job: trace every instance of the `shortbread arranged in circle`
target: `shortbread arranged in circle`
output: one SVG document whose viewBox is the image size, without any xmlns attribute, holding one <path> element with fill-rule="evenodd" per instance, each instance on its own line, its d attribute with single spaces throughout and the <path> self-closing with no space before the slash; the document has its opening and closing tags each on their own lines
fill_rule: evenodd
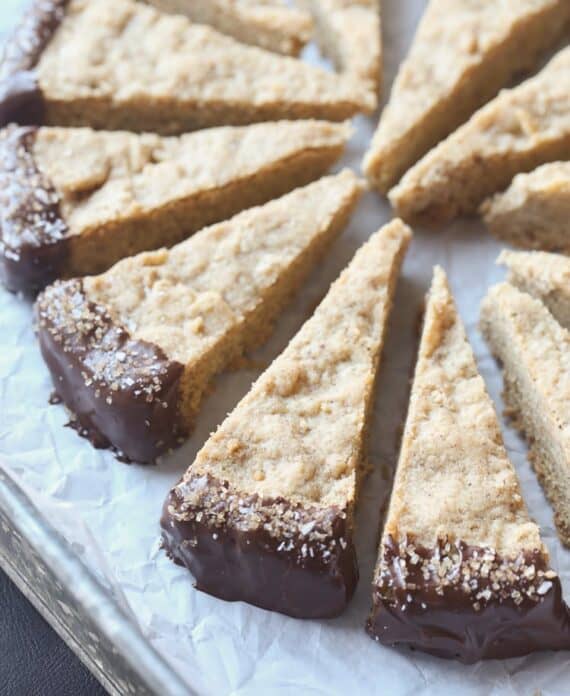
<svg viewBox="0 0 570 696">
<path fill-rule="evenodd" d="M 102 275 L 56 282 L 40 295 L 36 304 L 39 343 L 57 393 L 72 413 L 77 430 L 99 447 L 112 447 L 120 458 L 144 463 L 152 461 L 180 443 L 190 433 L 203 396 L 214 375 L 267 338 L 277 315 L 307 274 L 344 227 L 362 192 L 362 183 L 348 169 L 336 176 L 325 178 L 257 208 L 250 209 L 229 220 L 203 230 L 177 246 L 124 259 Z"/>
</svg>

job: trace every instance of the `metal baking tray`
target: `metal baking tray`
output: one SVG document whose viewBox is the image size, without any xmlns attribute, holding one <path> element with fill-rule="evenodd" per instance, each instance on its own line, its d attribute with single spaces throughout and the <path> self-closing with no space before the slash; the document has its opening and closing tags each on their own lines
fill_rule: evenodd
<svg viewBox="0 0 570 696">
<path fill-rule="evenodd" d="M 111 595 L 80 560 L 67 541 L 59 534 L 26 493 L 11 476 L 0 459 L 0 566 L 26 597 L 91 671 L 110 694 L 144 696 L 159 693 L 169 696 L 176 696 L 193 693 L 156 652 Z"/>
</svg>

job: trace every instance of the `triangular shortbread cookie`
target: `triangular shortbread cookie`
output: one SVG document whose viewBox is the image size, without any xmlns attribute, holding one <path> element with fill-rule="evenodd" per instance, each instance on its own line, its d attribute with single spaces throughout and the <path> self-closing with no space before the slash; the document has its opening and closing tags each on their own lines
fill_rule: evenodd
<svg viewBox="0 0 570 696">
<path fill-rule="evenodd" d="M 191 467 L 166 500 L 162 521 L 164 545 L 173 559 L 187 566 L 195 576 L 197 588 L 227 600 L 240 600 L 297 617 L 328 617 L 341 613 L 353 593 L 358 575 L 353 539 L 353 515 L 366 452 L 366 434 L 372 405 L 373 389 L 399 269 L 412 233 L 397 219 L 378 232 L 360 249 L 312 316 L 200 451 Z"/>
<path fill-rule="evenodd" d="M 286 5 L 284 0 L 145 0 L 161 10 L 186 15 L 194 22 L 208 24 L 221 32 L 229 35 L 242 42 L 286 55 L 298 55 L 301 50 L 311 37 L 313 25 L 310 14 L 300 9 Z"/>
<path fill-rule="evenodd" d="M 462 213 L 474 213 L 486 197 L 506 188 L 517 173 L 531 170 L 546 162 L 570 158 L 570 46 L 557 54 L 539 74 L 516 87 L 502 92 L 495 99 L 471 117 L 469 121 L 430 152 L 412 168 L 388 195 L 397 212 L 407 219 L 433 224 L 444 222 Z"/>
<path fill-rule="evenodd" d="M 570 4 L 565 0 L 521 0 L 507 3 L 467 2 L 463 0 L 431 0 L 421 20 L 407 58 L 401 66 L 369 151 L 364 159 L 364 169 L 368 177 L 381 192 L 385 193 L 396 184 L 407 170 L 433 147 L 468 119 L 471 114 L 493 96 L 519 72 L 533 67 L 539 55 L 561 36 L 570 17 Z"/>
<path fill-rule="evenodd" d="M 379 96 L 382 74 L 382 45 L 380 0 L 298 0 L 301 4 L 312 12 L 316 23 L 317 39 L 323 53 L 332 59 L 338 70 L 353 75 L 360 82 L 368 87 L 376 102 Z"/>
<path fill-rule="evenodd" d="M 36 305 L 39 341 L 58 395 L 75 415 L 78 429 L 97 446 L 112 446 L 121 457 L 147 463 L 176 445 L 191 430 L 202 396 L 214 376 L 245 351 L 265 340 L 279 311 L 345 225 L 361 193 L 362 185 L 352 172 L 347 170 L 335 176 L 327 177 L 258 208 L 252 208 L 223 223 L 205 229 L 170 250 L 147 252 L 121 261 L 104 274 L 79 280 L 58 281 L 41 294 Z"/>
<path fill-rule="evenodd" d="M 561 541 L 570 547 L 570 412 L 568 406 L 570 402 L 570 333 L 557 322 L 542 302 L 506 282 L 490 290 L 482 305 L 481 316 L 482 330 L 493 352 L 504 366 L 504 398 L 510 413 L 514 417 L 516 425 L 525 433 L 530 445 L 529 458 L 554 509 L 555 521 Z"/>
<path fill-rule="evenodd" d="M 20 123 L 149 131 L 169 135 L 209 126 L 246 124 L 279 119 L 316 118 L 338 121 L 374 107 L 372 97 L 352 77 L 336 75 L 303 62 L 239 43 L 205 25 L 191 23 L 186 17 L 162 12 L 135 0 L 50 0 L 37 4 L 35 13 L 26 14 L 22 25 L 6 49 L 6 57 L 0 77 L 0 125 L 13 121 Z"/>
<path fill-rule="evenodd" d="M 56 278 L 100 273 L 125 256 L 179 242 L 201 228 L 227 218 L 248 207 L 260 204 L 320 177 L 342 153 L 351 130 L 348 126 L 315 121 L 296 121 L 210 129 L 179 137 L 163 138 L 155 135 L 75 129 L 11 127 L 0 133 L 0 274 L 12 290 L 38 290 Z"/>
<path fill-rule="evenodd" d="M 522 499 L 519 482 L 505 450 L 497 417 L 478 369 L 442 269 L 436 268 L 429 296 L 405 431 L 393 491 L 382 537 L 373 590 L 373 610 L 367 627 L 372 636 L 386 645 L 407 645 L 444 657 L 470 662 L 485 658 L 505 658 L 541 649 L 570 648 L 570 624 L 568 611 L 561 598 L 561 584 L 556 574 L 550 569 L 548 553 Z"/>
<path fill-rule="evenodd" d="M 507 190 L 485 201 L 480 210 L 487 226 L 493 235 L 518 247 L 570 254 L 570 162 L 553 162 L 541 166 L 530 173 L 517 175 Z"/>
<path fill-rule="evenodd" d="M 515 252 L 504 250 L 500 255 L 497 262 L 506 266 L 509 271 L 508 280 L 511 284 L 541 300 L 563 327 L 570 330 L 570 258 L 562 255 L 543 252 Z"/>
</svg>

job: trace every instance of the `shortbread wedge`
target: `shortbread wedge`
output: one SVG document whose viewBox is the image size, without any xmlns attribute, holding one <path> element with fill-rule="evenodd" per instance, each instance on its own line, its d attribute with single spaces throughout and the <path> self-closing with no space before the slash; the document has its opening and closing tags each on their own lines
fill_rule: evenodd
<svg viewBox="0 0 570 696">
<path fill-rule="evenodd" d="M 205 229 L 170 250 L 163 249 L 122 260 L 102 275 L 56 282 L 40 295 L 36 304 L 38 335 L 44 359 L 51 372 L 57 394 L 74 414 L 76 429 L 98 447 L 112 447 L 120 458 L 143 463 L 150 462 L 178 444 L 191 431 L 202 398 L 214 375 L 267 338 L 277 315 L 309 271 L 344 227 L 361 194 L 362 184 L 352 172 L 347 170 L 335 176 L 327 177 L 258 208 L 252 208 L 227 221 Z"/>
<path fill-rule="evenodd" d="M 519 481 L 504 446 L 498 420 L 476 363 L 443 271 L 436 267 L 428 299 L 407 420 L 394 485 L 381 542 L 373 586 L 373 610 L 367 626 L 371 636 L 383 644 L 408 646 L 440 656 L 470 663 L 483 659 L 512 657 L 543 649 L 570 649 L 570 614 L 562 599 L 560 579 L 550 567 L 548 552 L 523 502 Z"/>
<path fill-rule="evenodd" d="M 364 159 L 364 171 L 373 184 L 384 194 L 393 187 L 410 167 L 464 122 L 517 74 L 533 67 L 542 53 L 556 43 L 570 21 L 570 4 L 565 0 L 519 0 L 515 2 L 471 2 L 467 0 L 431 0 L 421 20 L 408 55 L 400 69 L 371 146 Z"/>
<path fill-rule="evenodd" d="M 322 52 L 332 60 L 338 70 L 353 75 L 360 82 L 368 87 L 375 100 L 376 107 L 381 86 L 382 70 L 382 45 L 380 0 L 298 0 L 302 6 L 311 11 L 315 20 L 318 42 Z"/>
<path fill-rule="evenodd" d="M 239 41 L 286 55 L 297 56 L 312 36 L 313 24 L 310 14 L 298 8 L 286 5 L 283 0 L 145 0 L 162 11 L 185 15 L 194 22 L 210 25 L 220 32 L 227 34 Z"/>
<path fill-rule="evenodd" d="M 558 323 L 542 302 L 506 282 L 491 289 L 483 302 L 481 312 L 481 327 L 492 351 L 504 367 L 504 398 L 509 412 L 518 428 L 525 434 L 529 444 L 529 458 L 542 486 L 554 509 L 554 517 L 559 537 L 565 545 L 570 546 L 570 412 L 568 408 L 570 401 L 570 333 Z"/>
<path fill-rule="evenodd" d="M 336 617 L 345 607 L 356 587 L 358 571 L 353 540 L 354 510 L 366 455 L 366 438 L 377 371 L 400 265 L 411 237 L 411 231 L 396 219 L 373 236 L 358 252 L 311 317 L 204 446 L 180 482 L 172 490 L 165 503 L 162 516 L 163 542 L 169 556 L 192 571 L 198 589 L 229 601 L 242 601 L 300 618 Z"/>
<path fill-rule="evenodd" d="M 340 157 L 351 131 L 347 125 L 315 121 L 288 121 L 240 127 L 222 127 L 169 138 L 148 134 L 40 127 L 9 127 L 0 133 L 0 273 L 9 289 L 32 292 L 57 278 L 101 273 L 123 257 L 177 243 L 204 226 L 226 219 L 246 208 L 265 203 L 319 177 Z"/>
<path fill-rule="evenodd" d="M 497 263 L 504 265 L 508 268 L 508 282 L 525 292 L 541 300 L 564 328 L 570 330 L 570 258 L 562 255 L 543 252 L 516 252 L 504 250 L 497 259 Z"/>
<path fill-rule="evenodd" d="M 520 248 L 559 252 L 570 255 L 570 162 L 553 162 L 544 165 L 527 174 L 520 174 L 516 176 L 508 189 L 484 202 L 480 211 L 489 230 L 497 238 Z"/>
<path fill-rule="evenodd" d="M 445 222 L 460 214 L 474 214 L 485 198 L 506 188 L 517 173 L 529 171 L 547 162 L 570 158 L 570 46 L 559 52 L 538 75 L 510 90 L 506 90 L 475 114 L 469 121 L 430 152 L 412 168 L 388 196 L 397 212 L 406 219 L 432 224 Z"/>
<path fill-rule="evenodd" d="M 161 12 L 154 7 L 132 0 L 37 0 L 6 47 L 0 75 L 0 125 L 15 122 L 24 125 L 87 126 L 100 129 L 156 132 L 163 135 L 172 135 L 210 126 L 239 125 L 282 119 L 317 118 L 338 121 L 374 107 L 372 98 L 352 77 L 336 75 L 297 60 L 237 42 L 206 25 L 194 24 L 185 16 Z"/>
</svg>

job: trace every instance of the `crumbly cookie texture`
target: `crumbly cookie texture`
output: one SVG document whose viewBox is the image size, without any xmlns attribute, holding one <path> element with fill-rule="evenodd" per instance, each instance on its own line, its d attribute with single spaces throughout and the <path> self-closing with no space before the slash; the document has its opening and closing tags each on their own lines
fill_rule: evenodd
<svg viewBox="0 0 570 696">
<path fill-rule="evenodd" d="M 570 18 L 570 4 L 565 0 L 522 0 L 518 2 L 497 3 L 467 2 L 463 0 L 431 0 L 421 20 L 408 55 L 398 72 L 388 104 L 383 112 L 371 146 L 364 159 L 364 171 L 372 183 L 384 194 L 395 185 L 409 168 L 438 143 L 468 119 L 474 111 L 491 98 L 519 72 L 532 68 L 543 51 L 551 47 L 562 34 Z"/>
<path fill-rule="evenodd" d="M 368 87 L 377 105 L 382 79 L 382 55 L 381 10 L 379 0 L 298 0 L 314 15 L 318 42 L 321 49 L 334 63 L 338 70 L 352 75 L 364 85 Z"/>
<path fill-rule="evenodd" d="M 531 522 L 521 496 L 517 478 L 504 447 L 497 417 L 477 366 L 443 270 L 437 266 L 428 297 L 421 342 L 415 373 L 408 415 L 395 483 L 383 534 L 398 539 L 406 534 L 414 537 L 418 544 L 431 548 L 437 539 L 447 535 L 469 544 L 494 548 L 501 555 L 516 556 L 521 549 L 542 549 L 537 526 Z M 477 428 L 469 427 L 476 421 Z"/>
<path fill-rule="evenodd" d="M 432 224 L 444 222 L 462 213 L 473 214 L 486 197 L 506 188 L 517 173 L 531 170 L 546 162 L 570 158 L 570 46 L 559 52 L 538 75 L 512 89 L 504 91 L 409 170 L 398 185 L 390 192 L 389 197 L 396 211 L 406 219 Z"/>
<path fill-rule="evenodd" d="M 541 166 L 527 174 L 518 174 L 506 191 L 486 200 L 479 210 L 490 232 L 499 239 L 510 243 L 520 248 L 559 252 L 570 255 L 570 162 L 553 162 Z"/>
<path fill-rule="evenodd" d="M 38 83 L 45 102 L 45 121 L 46 125 L 79 126 L 172 134 L 215 125 L 236 125 L 287 118 L 318 118 L 341 120 L 373 107 L 370 98 L 352 78 L 335 75 L 292 58 L 284 57 L 239 43 L 205 25 L 193 24 L 184 16 L 165 13 L 133 0 L 70 0 L 64 19 L 41 56 L 37 67 Z"/>
<path fill-rule="evenodd" d="M 227 34 L 241 42 L 286 55 L 297 56 L 312 36 L 313 24 L 310 14 L 300 9 L 286 5 L 282 0 L 145 0 L 162 11 L 186 15 L 194 22 L 210 25 L 220 32 Z"/>
<path fill-rule="evenodd" d="M 171 425 L 185 436 L 191 429 L 203 395 L 213 376 L 244 352 L 266 339 L 276 316 L 316 262 L 344 227 L 362 191 L 362 184 L 349 169 L 335 176 L 327 177 L 258 208 L 252 208 L 227 221 L 208 228 L 169 250 L 147 252 L 121 261 L 103 275 L 86 277 L 78 288 L 76 280 L 64 281 L 46 290 L 38 300 L 40 327 L 42 318 L 49 320 L 39 337 L 58 392 L 86 429 L 92 428 L 101 408 L 106 409 L 104 383 L 113 402 L 125 401 L 127 392 L 112 375 L 125 369 L 129 356 L 107 337 L 121 332 L 127 340 L 153 347 L 164 359 L 181 366 Z M 142 456 L 132 457 L 128 448 L 138 433 L 127 432 L 128 407 L 111 410 L 109 424 L 100 420 L 94 425 L 121 453 L 143 462 Z M 66 344 L 67 326 L 84 314 L 104 316 L 105 331 L 95 331 L 90 320 L 85 331 L 87 346 L 77 350 Z M 88 394 L 94 403 L 92 410 L 82 412 Z M 58 297 L 66 293 L 78 299 L 64 302 Z M 149 381 L 154 382 L 151 363 L 148 371 Z M 67 363 L 77 362 L 75 371 L 67 368 Z M 136 425 L 145 431 L 142 418 Z M 69 361 L 63 355 L 72 352 Z M 87 374 L 86 365 L 94 374 Z M 155 456 L 163 452 L 156 448 Z"/>
<path fill-rule="evenodd" d="M 554 517 L 560 539 L 565 545 L 570 546 L 570 422 L 568 406 L 570 398 L 570 333 L 559 324 L 541 301 L 507 283 L 502 283 L 492 288 L 483 302 L 481 312 L 481 328 L 493 352 L 504 366 L 504 396 L 509 412 L 518 427 L 526 436 L 530 446 L 529 458 L 554 509 Z"/>
<path fill-rule="evenodd" d="M 163 521 L 165 544 L 174 558 L 188 566 L 196 577 L 199 588 L 226 599 L 244 600 L 266 608 L 301 617 L 333 616 L 343 610 L 355 587 L 357 571 L 352 536 L 354 507 L 366 452 L 365 443 L 376 375 L 400 266 L 412 232 L 397 219 L 372 236 L 333 285 L 313 315 L 203 447 L 167 501 Z"/>
<path fill-rule="evenodd" d="M 39 184 L 20 167 L 21 182 L 14 183 L 13 151 L 23 143 L 15 143 L 13 129 L 0 134 L 0 176 L 10 179 L 10 186 L 3 187 L 0 198 L 8 199 L 4 208 L 3 243 L 11 260 L 20 255 L 20 276 L 30 275 L 28 286 L 42 287 L 55 278 L 88 275 L 102 272 L 122 258 L 147 250 L 176 244 L 205 226 L 228 218 L 246 208 L 265 203 L 323 175 L 343 151 L 351 132 L 349 125 L 315 121 L 289 121 L 238 127 L 222 127 L 169 138 L 148 134 L 42 127 L 30 134 L 29 154 L 43 178 L 42 191 L 51 190 L 58 203 L 58 215 L 67 232 L 58 236 L 60 263 L 49 274 L 43 259 L 49 249 L 54 250 L 54 239 L 45 235 L 29 245 L 26 240 L 34 230 L 28 230 L 33 220 L 17 226 L 20 209 L 15 202 L 31 189 L 38 189 Z M 23 280 L 18 289 L 26 287 Z"/>
<path fill-rule="evenodd" d="M 497 260 L 498 264 L 504 265 L 509 269 L 508 282 L 525 292 L 541 300 L 564 328 L 570 330 L 570 258 L 562 255 L 543 252 L 516 252 L 503 250 Z"/>
<path fill-rule="evenodd" d="M 405 430 L 393 490 L 381 542 L 374 582 L 374 606 L 368 627 L 372 636 L 386 644 L 406 644 L 445 657 L 454 657 L 470 663 L 482 658 L 512 656 L 538 649 L 544 633 L 538 619 L 545 596 L 551 592 L 560 604 L 558 576 L 548 568 L 548 553 L 522 499 L 519 482 L 505 450 L 497 418 L 457 311 L 443 270 L 436 267 L 429 295 Z M 566 627 L 566 645 L 570 645 L 566 608 L 560 623 Z M 552 645 L 564 640 L 554 633 Z"/>
</svg>

